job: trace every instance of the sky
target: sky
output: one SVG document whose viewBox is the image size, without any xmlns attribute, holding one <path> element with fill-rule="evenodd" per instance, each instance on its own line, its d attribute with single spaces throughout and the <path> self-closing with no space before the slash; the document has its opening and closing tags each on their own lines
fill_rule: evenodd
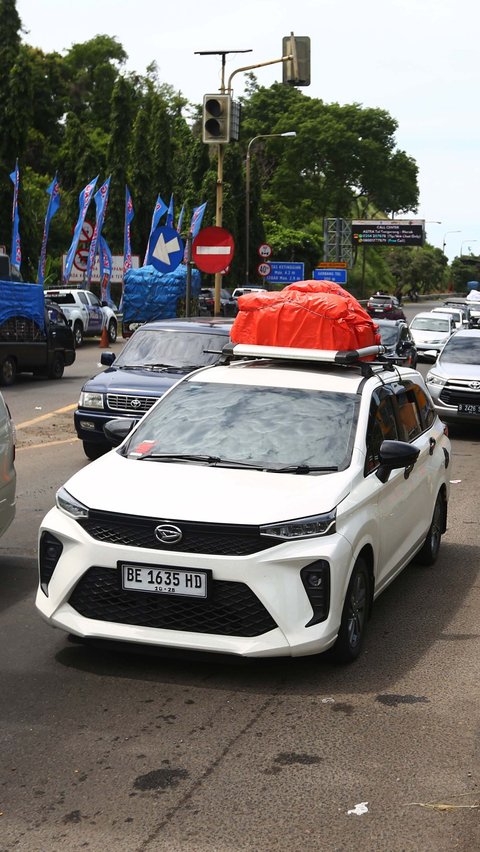
<svg viewBox="0 0 480 852">
<path fill-rule="evenodd" d="M 241 67 L 281 58 L 283 37 L 293 33 L 311 38 L 311 86 L 301 88 L 304 94 L 327 102 L 385 109 L 397 122 L 396 146 L 415 159 L 419 169 L 420 204 L 417 213 L 402 214 L 402 218 L 424 218 L 428 243 L 444 249 L 449 261 L 461 254 L 480 254 L 480 3 L 476 0 L 302 0 L 242 0 L 236 4 L 233 0 L 183 0 L 178 4 L 148 0 L 84 0 L 75 6 L 62 0 L 17 0 L 17 9 L 24 27 L 23 41 L 47 51 L 62 52 L 101 33 L 115 36 L 128 55 L 126 69 L 142 74 L 153 60 L 157 63 L 160 80 L 171 85 L 193 103 L 202 103 L 204 94 L 217 92 L 221 84 L 221 56 L 197 55 L 199 51 L 252 51 L 227 55 L 225 78 Z M 281 63 L 254 70 L 260 85 L 268 86 L 282 78 Z M 245 72 L 234 75 L 232 83 L 235 98 L 243 93 Z"/>
</svg>

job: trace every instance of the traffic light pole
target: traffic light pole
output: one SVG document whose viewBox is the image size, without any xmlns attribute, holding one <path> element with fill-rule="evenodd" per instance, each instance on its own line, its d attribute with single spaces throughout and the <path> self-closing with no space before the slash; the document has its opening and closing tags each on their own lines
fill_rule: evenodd
<svg viewBox="0 0 480 852">
<path fill-rule="evenodd" d="M 218 148 L 217 181 L 216 188 L 216 214 L 215 223 L 217 227 L 222 227 L 223 219 L 223 172 L 224 150 L 224 145 L 219 143 Z M 215 317 L 221 314 L 221 301 L 222 273 L 216 272 L 215 277 L 214 294 L 215 292 L 214 311 Z M 223 86 L 224 84 L 222 72 L 222 91 L 224 91 Z"/>
</svg>

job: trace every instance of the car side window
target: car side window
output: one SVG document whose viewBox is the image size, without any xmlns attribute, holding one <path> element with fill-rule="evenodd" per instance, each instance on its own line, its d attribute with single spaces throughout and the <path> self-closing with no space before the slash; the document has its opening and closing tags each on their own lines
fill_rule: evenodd
<svg viewBox="0 0 480 852">
<path fill-rule="evenodd" d="M 396 393 L 396 400 L 398 409 L 400 432 L 400 440 L 410 442 L 414 440 L 422 433 L 423 429 L 420 411 L 415 393 L 412 386 L 403 388 Z"/>
<path fill-rule="evenodd" d="M 381 443 L 385 440 L 398 440 L 399 438 L 395 416 L 390 395 L 384 395 L 380 398 L 374 396 L 371 402 L 367 435 L 367 440 L 365 473 L 367 474 L 376 469 L 380 463 L 379 455 Z"/>
<path fill-rule="evenodd" d="M 412 385 L 412 390 L 415 395 L 423 420 L 425 428 L 430 428 L 435 419 L 436 415 L 433 403 L 429 396 L 425 393 L 424 389 L 417 385 Z"/>
<path fill-rule="evenodd" d="M 88 301 L 86 295 L 82 292 L 79 291 L 78 294 L 78 298 L 80 302 L 84 305 L 88 305 Z"/>
</svg>

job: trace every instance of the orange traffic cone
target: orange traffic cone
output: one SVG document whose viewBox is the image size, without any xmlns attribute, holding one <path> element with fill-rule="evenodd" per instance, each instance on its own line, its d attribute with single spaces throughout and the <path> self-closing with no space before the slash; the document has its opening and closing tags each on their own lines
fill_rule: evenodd
<svg viewBox="0 0 480 852">
<path fill-rule="evenodd" d="M 106 326 L 103 326 L 99 345 L 100 348 L 108 348 L 109 344 L 109 341 L 108 334 Z"/>
</svg>

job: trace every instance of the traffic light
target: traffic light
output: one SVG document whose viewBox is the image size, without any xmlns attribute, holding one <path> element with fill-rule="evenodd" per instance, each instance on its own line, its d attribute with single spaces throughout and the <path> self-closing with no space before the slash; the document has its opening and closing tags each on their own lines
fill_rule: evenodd
<svg viewBox="0 0 480 852">
<path fill-rule="evenodd" d="M 230 131 L 232 99 L 230 94 L 206 94 L 203 101 L 202 136 L 203 142 L 221 144 L 230 142 Z"/>
<path fill-rule="evenodd" d="M 282 45 L 282 56 L 292 56 L 292 59 L 283 62 L 283 83 L 295 86 L 310 86 L 310 36 L 300 37 L 292 35 L 283 38 Z"/>
</svg>

